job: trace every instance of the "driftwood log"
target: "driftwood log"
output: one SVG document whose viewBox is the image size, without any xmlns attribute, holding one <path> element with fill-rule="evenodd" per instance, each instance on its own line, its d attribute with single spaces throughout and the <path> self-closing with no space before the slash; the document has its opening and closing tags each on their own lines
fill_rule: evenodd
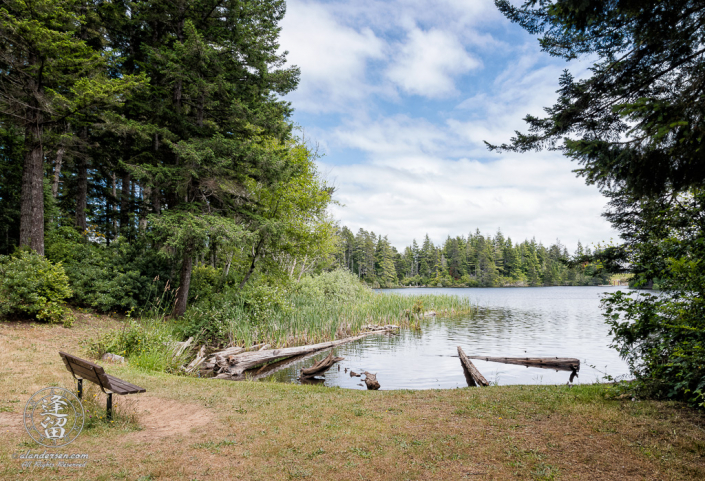
<svg viewBox="0 0 705 481">
<path fill-rule="evenodd" d="M 193 337 L 189 337 L 186 341 L 182 342 L 176 342 L 171 345 L 172 349 L 174 359 L 179 356 L 189 347 L 190 347 L 194 339 Z"/>
<path fill-rule="evenodd" d="M 333 352 L 331 351 L 328 356 L 321 360 L 317 362 L 312 366 L 308 368 L 301 369 L 301 378 L 308 377 L 312 377 L 316 375 L 321 374 L 325 372 L 337 362 L 344 360 L 344 358 L 340 357 L 333 357 Z"/>
<path fill-rule="evenodd" d="M 580 363 L 579 359 L 571 358 L 547 357 L 540 358 L 520 357 L 498 357 L 476 356 L 467 356 L 471 359 L 473 359 L 510 364 L 523 365 L 529 367 L 535 367 L 569 371 L 580 371 Z"/>
<path fill-rule="evenodd" d="M 461 363 L 463 367 L 465 375 L 467 381 L 469 386 L 488 386 L 489 384 L 482 374 L 479 371 L 465 354 L 461 347 L 459 345 L 457 348 Z"/>
<path fill-rule="evenodd" d="M 215 376 L 216 379 L 224 379 L 236 381 L 242 381 L 246 380 L 255 381 L 269 376 L 277 372 L 287 368 L 296 363 L 318 355 L 321 351 L 315 351 L 317 352 L 308 353 L 284 359 L 248 370 L 239 376 L 233 376 L 227 372 Z"/>
<path fill-rule="evenodd" d="M 206 345 L 203 345 L 200 349 L 197 355 L 184 369 L 185 372 L 189 373 L 194 371 L 199 368 L 200 365 L 205 361 L 206 357 Z"/>
<path fill-rule="evenodd" d="M 380 389 L 380 385 L 378 381 L 377 382 L 376 374 L 373 374 L 366 371 L 365 371 L 361 374 L 365 374 L 366 377 L 364 381 L 366 385 L 368 390 L 376 390 Z"/>
<path fill-rule="evenodd" d="M 374 331 L 343 339 L 310 345 L 270 350 L 247 352 L 243 352 L 225 357 L 223 355 L 224 351 L 219 353 L 214 353 L 211 360 L 203 365 L 205 369 L 216 369 L 222 374 L 216 377 L 222 379 L 237 379 L 247 370 L 268 362 L 319 351 L 330 348 L 361 339 L 370 335 L 381 333 L 385 331 Z M 221 376 L 225 374 L 230 376 Z"/>
</svg>

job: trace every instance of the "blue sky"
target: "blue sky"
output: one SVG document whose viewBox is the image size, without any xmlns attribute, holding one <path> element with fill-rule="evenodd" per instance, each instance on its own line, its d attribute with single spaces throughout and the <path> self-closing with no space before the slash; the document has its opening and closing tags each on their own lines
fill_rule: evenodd
<svg viewBox="0 0 705 481">
<path fill-rule="evenodd" d="M 337 187 L 336 198 L 343 205 L 332 208 L 332 216 L 355 231 L 361 227 L 387 236 L 398 249 L 427 234 L 438 244 L 448 236 L 466 235 L 478 228 L 487 235 L 500 229 L 515 241 L 533 237 L 547 245 L 559 238 L 571 251 L 580 239 L 585 244 L 616 238 L 616 234 L 601 216 L 606 201 L 594 186 L 588 186 L 571 171 L 578 166 L 554 152 L 500 154 L 488 152 L 482 140 L 499 143 L 509 140 L 515 130 L 525 130 L 522 118 L 528 113 L 540 115 L 543 107 L 554 104 L 559 74 L 567 67 L 578 77 L 587 73 L 587 61 L 567 63 L 541 52 L 536 39 L 505 19 L 490 0 L 443 0 L 439 1 L 289 0 L 280 39 L 290 63 L 301 67 L 301 81 L 297 91 L 287 96 L 295 109 L 294 120 L 303 130 L 306 140 L 319 146 L 321 172 Z"/>
</svg>

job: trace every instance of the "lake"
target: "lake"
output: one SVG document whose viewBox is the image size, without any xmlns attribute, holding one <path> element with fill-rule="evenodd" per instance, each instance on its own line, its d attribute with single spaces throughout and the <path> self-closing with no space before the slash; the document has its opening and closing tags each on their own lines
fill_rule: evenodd
<svg viewBox="0 0 705 481">
<path fill-rule="evenodd" d="M 461 346 L 468 356 L 477 355 L 501 357 L 572 357 L 581 360 L 579 375 L 574 383 L 590 383 L 603 380 L 605 374 L 626 377 L 629 367 L 610 346 L 609 327 L 605 324 L 600 307 L 600 299 L 606 293 L 629 288 L 608 286 L 592 287 L 488 288 L 416 288 L 379 290 L 380 295 L 444 294 L 468 297 L 480 308 L 476 315 L 452 319 L 440 318 L 422 321 L 420 331 L 402 329 L 399 335 L 375 335 L 335 348 L 335 355 L 346 358 L 325 373 L 325 379 L 316 382 L 330 386 L 354 389 L 367 389 L 359 377 L 350 377 L 349 370 L 376 373 L 382 389 L 447 389 L 467 386 L 457 353 L 457 346 Z M 474 364 L 489 382 L 500 385 L 517 384 L 566 384 L 570 376 L 569 372 L 474 360 Z M 296 383 L 299 370 L 326 356 L 327 352 L 300 361 L 270 376 L 264 380 Z"/>
</svg>

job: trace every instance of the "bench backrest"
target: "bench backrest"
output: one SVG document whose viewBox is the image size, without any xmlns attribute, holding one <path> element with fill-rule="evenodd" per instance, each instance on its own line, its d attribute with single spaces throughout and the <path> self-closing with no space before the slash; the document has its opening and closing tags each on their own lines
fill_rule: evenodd
<svg viewBox="0 0 705 481">
<path fill-rule="evenodd" d="M 110 382 L 107 375 L 102 367 L 89 361 L 85 360 L 64 352 L 59 351 L 63 361 L 67 368 L 75 377 L 85 379 L 99 385 L 104 390 L 112 390 Z"/>
</svg>

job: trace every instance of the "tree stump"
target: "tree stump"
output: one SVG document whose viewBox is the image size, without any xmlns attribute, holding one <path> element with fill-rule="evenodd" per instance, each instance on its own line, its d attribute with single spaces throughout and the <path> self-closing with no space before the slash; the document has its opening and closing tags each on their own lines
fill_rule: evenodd
<svg viewBox="0 0 705 481">
<path fill-rule="evenodd" d="M 366 378 L 364 381 L 366 385 L 368 390 L 377 390 L 381 387 L 379 383 L 376 378 L 376 374 L 373 374 L 366 371 L 362 373 L 365 374 Z"/>
</svg>

